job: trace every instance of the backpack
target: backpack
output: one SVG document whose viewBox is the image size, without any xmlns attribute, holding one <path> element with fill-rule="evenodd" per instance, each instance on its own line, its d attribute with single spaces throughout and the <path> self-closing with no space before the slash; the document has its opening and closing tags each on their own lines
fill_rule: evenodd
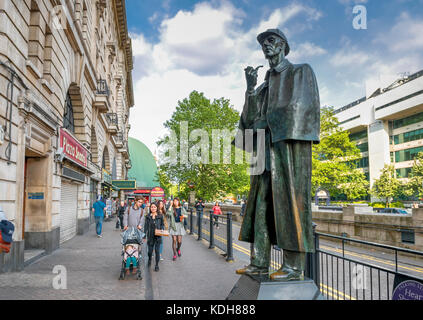
<svg viewBox="0 0 423 320">
<path fill-rule="evenodd" d="M 13 243 L 12 237 L 14 230 L 14 226 L 10 221 L 6 220 L 2 220 L 0 223 L 0 252 L 5 251 L 3 252 L 9 253 L 10 251 L 12 241 Z"/>
</svg>

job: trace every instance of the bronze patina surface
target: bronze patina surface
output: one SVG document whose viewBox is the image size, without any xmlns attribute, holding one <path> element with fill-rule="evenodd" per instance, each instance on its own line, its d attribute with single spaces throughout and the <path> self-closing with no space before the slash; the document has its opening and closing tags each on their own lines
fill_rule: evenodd
<svg viewBox="0 0 423 320">
<path fill-rule="evenodd" d="M 319 143 L 320 123 L 320 104 L 317 82 L 312 68 L 307 64 L 293 65 L 285 57 L 290 51 L 286 36 L 279 29 L 269 29 L 257 37 L 270 67 L 266 74 L 264 83 L 256 89 L 258 68 L 249 67 L 245 69 L 247 88 L 245 103 L 239 125 L 239 130 L 252 129 L 265 129 L 265 170 L 260 174 L 251 176 L 251 186 L 244 217 L 239 236 L 239 240 L 252 243 L 250 267 L 236 271 L 240 274 L 249 274 L 250 270 L 255 273 L 269 267 L 271 245 L 276 245 L 283 250 L 284 262 L 280 270 L 269 277 L 273 280 L 297 280 L 302 278 L 305 262 L 305 253 L 314 251 L 314 245 L 312 231 L 311 193 L 312 143 Z"/>
</svg>

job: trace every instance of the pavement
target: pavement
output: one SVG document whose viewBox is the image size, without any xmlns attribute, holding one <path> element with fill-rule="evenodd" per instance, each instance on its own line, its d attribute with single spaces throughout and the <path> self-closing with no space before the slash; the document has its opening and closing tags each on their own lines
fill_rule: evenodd
<svg viewBox="0 0 423 320">
<path fill-rule="evenodd" d="M 231 263 L 227 262 L 219 249 L 208 249 L 208 243 L 204 240 L 197 241 L 197 237 L 189 235 L 184 236 L 181 250 L 183 255 L 175 261 L 172 261 L 171 237 L 164 237 L 163 261 L 159 263 L 160 271 L 154 273 L 154 260 L 151 268 L 147 268 L 146 259 L 142 270 L 143 280 L 136 280 L 135 276 L 129 275 L 123 280 L 119 280 L 121 260 L 120 232 L 115 229 L 115 219 L 103 223 L 103 238 L 97 238 L 94 224 L 90 226 L 89 232 L 81 236 L 77 236 L 61 245 L 59 249 L 48 255 L 42 257 L 28 266 L 21 272 L 0 274 L 0 300 L 8 299 L 13 300 L 30 300 L 34 299 L 47 300 L 181 300 L 224 300 L 240 277 L 235 274 L 235 270 L 245 265 L 247 261 L 237 260 Z"/>
</svg>

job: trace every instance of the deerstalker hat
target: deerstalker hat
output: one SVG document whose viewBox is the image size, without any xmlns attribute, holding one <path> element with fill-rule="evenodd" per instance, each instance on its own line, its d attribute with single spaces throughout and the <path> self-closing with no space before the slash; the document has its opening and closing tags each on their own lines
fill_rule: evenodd
<svg viewBox="0 0 423 320">
<path fill-rule="evenodd" d="M 287 56 L 290 51 L 290 49 L 287 38 L 286 37 L 282 31 L 278 29 L 269 29 L 264 32 L 260 33 L 257 37 L 258 42 L 262 45 L 266 37 L 272 34 L 277 36 L 284 40 L 285 44 L 286 42 L 285 52 L 285 56 Z"/>
</svg>

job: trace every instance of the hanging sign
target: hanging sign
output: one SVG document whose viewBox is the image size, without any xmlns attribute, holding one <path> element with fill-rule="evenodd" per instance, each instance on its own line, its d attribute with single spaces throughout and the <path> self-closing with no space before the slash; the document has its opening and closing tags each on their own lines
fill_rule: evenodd
<svg viewBox="0 0 423 320">
<path fill-rule="evenodd" d="M 60 128 L 59 141 L 60 139 L 60 148 L 62 148 L 64 153 L 67 158 L 86 168 L 88 164 L 88 153 L 86 149 L 68 132 L 64 128 Z"/>
</svg>

